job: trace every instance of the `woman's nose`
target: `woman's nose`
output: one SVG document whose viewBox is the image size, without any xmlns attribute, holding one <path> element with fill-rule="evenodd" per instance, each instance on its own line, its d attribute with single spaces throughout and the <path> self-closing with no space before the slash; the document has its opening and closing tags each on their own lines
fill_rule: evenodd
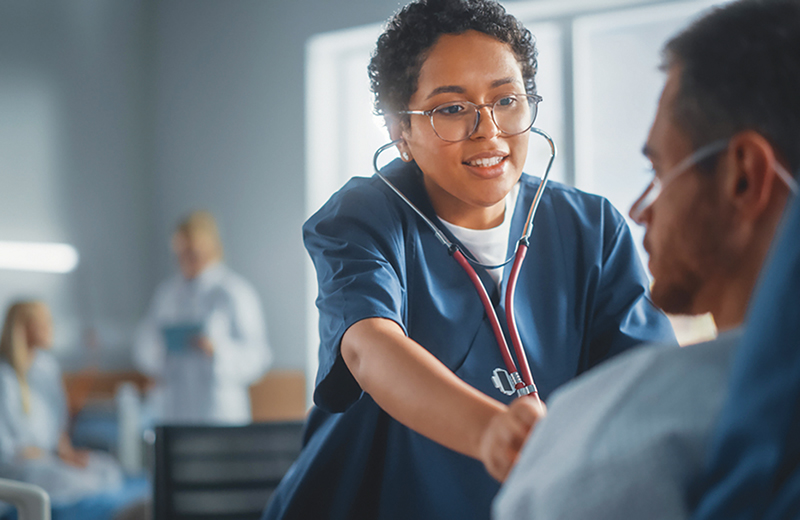
<svg viewBox="0 0 800 520">
<path fill-rule="evenodd" d="M 482 138 L 486 139 L 490 139 L 495 137 L 501 133 L 492 116 L 492 110 L 491 106 L 482 106 L 477 108 L 477 112 L 478 124 L 471 138 L 476 139 Z"/>
</svg>

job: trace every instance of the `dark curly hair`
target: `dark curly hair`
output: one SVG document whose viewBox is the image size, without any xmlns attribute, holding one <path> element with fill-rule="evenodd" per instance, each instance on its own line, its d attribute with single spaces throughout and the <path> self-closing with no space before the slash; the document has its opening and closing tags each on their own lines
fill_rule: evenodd
<svg viewBox="0 0 800 520">
<path fill-rule="evenodd" d="M 379 38 L 368 69 L 374 100 L 374 108 L 377 115 L 392 115 L 408 109 L 408 102 L 416 90 L 420 71 L 429 51 L 443 34 L 460 34 L 470 30 L 481 32 L 509 45 L 520 65 L 526 91 L 530 94 L 536 94 L 535 75 L 537 68 L 537 53 L 533 36 L 515 17 L 506 13 L 504 7 L 492 0 L 418 0 L 405 6 L 388 21 L 385 31 Z"/>
<path fill-rule="evenodd" d="M 676 123 L 687 135 L 694 146 L 698 147 L 717 139 L 728 138 L 743 130 L 756 130 L 784 155 L 794 173 L 800 168 L 800 49 L 800 2 L 796 0 L 741 0 L 714 9 L 668 42 L 663 51 L 662 69 L 667 70 L 677 65 L 681 67 L 680 84 L 673 114 Z M 713 170 L 716 162 L 713 158 L 700 165 L 703 170 Z"/>
</svg>

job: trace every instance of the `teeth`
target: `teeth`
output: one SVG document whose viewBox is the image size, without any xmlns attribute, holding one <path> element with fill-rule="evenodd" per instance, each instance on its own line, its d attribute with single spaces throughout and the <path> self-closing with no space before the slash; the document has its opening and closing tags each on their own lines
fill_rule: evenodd
<svg viewBox="0 0 800 520">
<path fill-rule="evenodd" d="M 497 157 L 477 159 L 468 163 L 471 166 L 484 167 L 488 167 L 496 165 L 500 163 L 503 159 L 503 157 Z"/>
</svg>

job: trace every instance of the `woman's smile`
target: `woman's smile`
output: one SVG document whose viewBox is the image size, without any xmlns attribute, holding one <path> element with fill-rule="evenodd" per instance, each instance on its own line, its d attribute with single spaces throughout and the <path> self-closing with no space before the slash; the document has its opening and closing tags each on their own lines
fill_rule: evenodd
<svg viewBox="0 0 800 520">
<path fill-rule="evenodd" d="M 505 171 L 506 161 L 508 154 L 500 152 L 484 152 L 469 158 L 462 163 L 470 169 L 476 175 L 489 179 L 501 176 Z"/>
</svg>

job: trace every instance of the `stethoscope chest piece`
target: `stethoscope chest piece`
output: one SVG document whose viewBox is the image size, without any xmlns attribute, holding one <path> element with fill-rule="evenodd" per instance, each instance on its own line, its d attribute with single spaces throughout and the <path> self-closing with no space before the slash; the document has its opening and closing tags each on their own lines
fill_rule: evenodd
<svg viewBox="0 0 800 520">
<path fill-rule="evenodd" d="M 493 372 L 491 378 L 492 382 L 497 389 L 502 393 L 509 396 L 516 393 L 515 386 L 511 376 L 508 371 L 502 368 L 496 368 Z"/>
</svg>

